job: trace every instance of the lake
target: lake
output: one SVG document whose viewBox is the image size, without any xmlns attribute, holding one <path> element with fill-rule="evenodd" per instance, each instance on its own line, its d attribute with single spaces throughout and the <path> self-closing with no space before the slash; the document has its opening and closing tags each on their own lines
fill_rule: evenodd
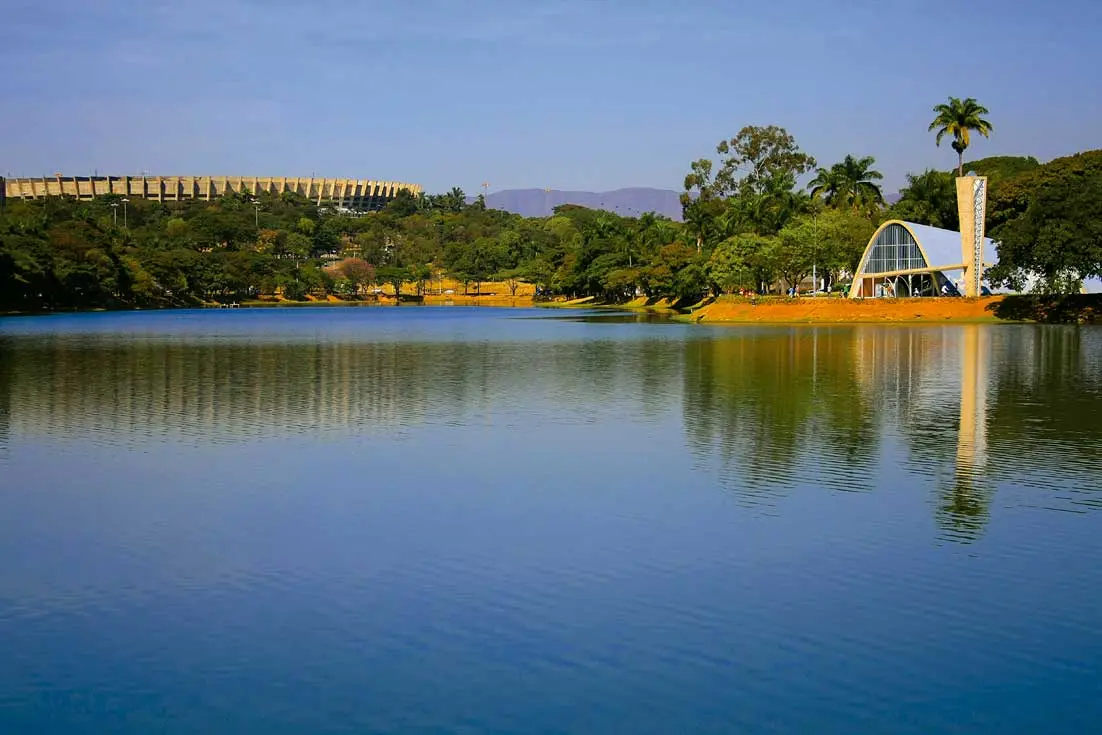
<svg viewBox="0 0 1102 735">
<path fill-rule="evenodd" d="M 0 318 L 0 733 L 728 733 L 1067 733 L 1095 731 L 1102 713 L 1102 329 L 1021 325 L 702 326 L 591 312 L 407 307 L 400 308 L 172 311 Z"/>
</svg>

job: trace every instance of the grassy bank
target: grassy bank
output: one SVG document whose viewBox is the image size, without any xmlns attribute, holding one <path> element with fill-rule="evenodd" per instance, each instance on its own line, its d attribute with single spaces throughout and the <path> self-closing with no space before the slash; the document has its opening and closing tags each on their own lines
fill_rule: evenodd
<svg viewBox="0 0 1102 735">
<path fill-rule="evenodd" d="M 693 310 L 680 318 L 697 323 L 862 323 L 955 322 L 976 323 L 1001 321 L 994 310 L 1003 297 L 976 298 L 853 299 L 821 297 L 783 298 L 771 297 L 762 298 L 722 297 L 714 302 Z"/>
</svg>

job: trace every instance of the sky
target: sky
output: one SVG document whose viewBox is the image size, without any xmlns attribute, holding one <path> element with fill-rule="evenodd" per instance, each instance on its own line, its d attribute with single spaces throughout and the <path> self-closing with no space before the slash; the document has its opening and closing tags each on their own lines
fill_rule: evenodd
<svg viewBox="0 0 1102 735">
<path fill-rule="evenodd" d="M 680 189 L 691 160 L 714 156 L 716 143 L 747 125 L 781 125 L 824 166 L 849 154 L 874 156 L 888 193 L 904 185 L 906 173 L 955 166 L 955 153 L 927 132 L 932 107 L 949 96 L 974 97 L 990 109 L 993 137 L 974 141 L 970 156 L 1017 154 L 1047 159 L 1102 146 L 1101 3 L 1096 0 L 978 0 L 937 4 L 923 0 L 397 0 L 0 0 L 0 175 L 162 174 L 349 177 L 417 183 L 429 191 L 534 188 L 604 191 L 632 185 Z"/>
</svg>

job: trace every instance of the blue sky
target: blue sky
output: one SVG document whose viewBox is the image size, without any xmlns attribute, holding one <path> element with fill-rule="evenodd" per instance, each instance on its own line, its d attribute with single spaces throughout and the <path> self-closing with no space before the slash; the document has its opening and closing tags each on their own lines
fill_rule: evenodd
<svg viewBox="0 0 1102 735">
<path fill-rule="evenodd" d="M 650 0 L 417 0 L 314 0 L 0 0 L 0 102 L 0 175 L 127 173 L 340 176 L 410 181 L 437 192 L 458 185 L 473 193 L 487 180 L 491 189 L 530 187 L 600 190 L 636 185 L 679 189 L 690 160 L 712 154 L 716 143 L 748 124 L 781 124 L 823 165 L 850 153 L 875 156 L 892 192 L 910 171 L 955 165 L 949 146 L 937 149 L 926 129 L 933 105 L 951 95 L 976 97 L 991 109 L 995 137 L 975 142 L 972 155 L 1031 154 L 1043 159 L 1102 146 L 1102 86 L 1098 82 L 1102 3 L 1087 0 L 932 3 L 927 0 L 683 0 L 679 3 Z"/>
</svg>

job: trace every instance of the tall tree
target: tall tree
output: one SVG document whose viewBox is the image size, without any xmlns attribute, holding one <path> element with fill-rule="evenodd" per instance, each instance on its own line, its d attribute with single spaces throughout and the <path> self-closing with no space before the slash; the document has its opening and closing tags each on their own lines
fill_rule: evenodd
<svg viewBox="0 0 1102 735">
<path fill-rule="evenodd" d="M 930 169 L 919 175 L 907 174 L 908 185 L 900 191 L 900 198 L 889 210 L 892 217 L 916 223 L 952 230 L 959 229 L 959 220 L 955 187 L 951 173 Z"/>
<path fill-rule="evenodd" d="M 716 221 L 723 209 L 721 194 L 713 177 L 713 162 L 708 159 L 700 159 L 690 164 L 690 173 L 686 175 L 684 182 L 684 191 L 680 196 L 683 212 L 683 219 L 688 225 L 696 240 L 697 253 L 701 251 L 706 240 L 710 238 L 716 227 Z"/>
<path fill-rule="evenodd" d="M 816 177 L 808 184 L 812 198 L 823 196 L 827 204 L 833 206 L 845 206 L 856 209 L 870 209 L 883 204 L 883 194 L 877 182 L 883 178 L 880 172 L 872 169 L 875 159 L 870 156 L 858 158 L 848 154 L 842 162 L 836 163 L 829 169 L 819 168 Z"/>
<path fill-rule="evenodd" d="M 1050 292 L 1076 292 L 1084 279 L 1102 276 L 1102 151 L 1090 151 L 1052 161 L 1022 176 L 1001 184 L 993 193 L 988 220 L 991 224 L 992 237 L 998 241 L 998 264 L 987 272 L 990 282 L 1019 289 L 1032 282 L 1034 290 Z"/>
<path fill-rule="evenodd" d="M 771 125 L 763 127 L 746 125 L 734 138 L 719 142 L 715 151 L 723 157 L 720 168 L 715 177 L 715 184 L 721 195 L 750 192 L 761 194 L 776 189 L 779 181 L 790 182 L 789 188 L 795 184 L 797 178 L 815 167 L 815 159 L 801 150 L 795 141 L 794 137 L 781 127 Z"/>
<path fill-rule="evenodd" d="M 970 97 L 963 100 L 955 97 L 949 97 L 948 102 L 936 105 L 933 109 L 936 116 L 929 126 L 928 131 L 937 131 L 935 143 L 938 147 L 946 134 L 953 136 L 952 148 L 958 153 L 958 176 L 963 176 L 963 163 L 964 153 L 970 144 L 970 135 L 972 130 L 988 138 L 993 129 L 992 124 L 981 116 L 989 114 L 989 110 Z"/>
</svg>

